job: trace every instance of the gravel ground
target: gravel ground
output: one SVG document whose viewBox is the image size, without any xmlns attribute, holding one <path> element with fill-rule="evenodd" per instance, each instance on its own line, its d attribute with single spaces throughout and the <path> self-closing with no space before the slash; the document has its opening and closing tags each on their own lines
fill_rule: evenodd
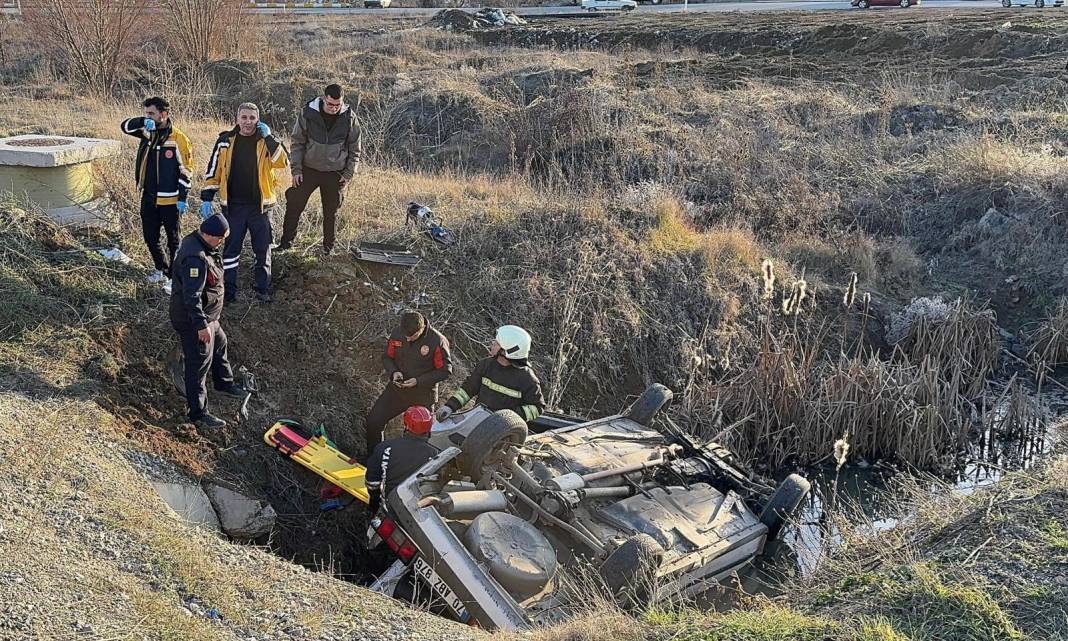
<svg viewBox="0 0 1068 641">
<path fill-rule="evenodd" d="M 260 548 L 238 545 L 178 522 L 151 488 L 149 480 L 180 480 L 184 476 L 168 463 L 121 447 L 109 437 L 110 417 L 91 403 L 68 400 L 39 401 L 7 393 L 0 396 L 0 420 L 7 426 L 0 436 L 0 570 L 0 640 L 13 639 L 218 639 L 252 641 L 381 639 L 386 640 L 455 640 L 476 638 L 476 631 L 413 609 L 349 583 L 289 563 Z"/>
</svg>

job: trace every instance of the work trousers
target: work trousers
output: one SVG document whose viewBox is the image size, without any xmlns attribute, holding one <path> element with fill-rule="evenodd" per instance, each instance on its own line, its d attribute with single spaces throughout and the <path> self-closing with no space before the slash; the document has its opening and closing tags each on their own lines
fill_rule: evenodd
<svg viewBox="0 0 1068 641">
<path fill-rule="evenodd" d="M 234 383 L 233 373 L 227 357 L 227 337 L 218 321 L 209 322 L 208 329 L 211 333 L 211 340 L 205 343 L 199 340 L 198 331 L 191 327 L 176 329 L 181 341 L 184 356 L 186 396 L 190 420 L 194 421 L 207 414 L 207 395 L 206 382 L 209 369 L 212 376 L 213 385 L 216 390 L 224 390 L 230 388 Z"/>
<path fill-rule="evenodd" d="M 156 205 L 157 195 L 144 190 L 142 194 L 140 210 L 143 237 L 156 269 L 170 278 L 170 266 L 180 242 L 180 232 L 179 217 L 176 205 Z M 161 227 L 166 233 L 167 248 L 165 254 L 161 241 Z"/>
<path fill-rule="evenodd" d="M 325 249 L 332 249 L 335 241 L 336 225 L 336 214 L 343 200 L 342 188 L 340 183 L 341 173 L 336 171 L 324 172 L 305 167 L 303 171 L 303 180 L 301 184 L 292 186 L 286 191 L 286 209 L 280 245 L 289 245 L 294 241 L 301 216 L 313 192 L 319 188 L 323 212 L 323 245 Z"/>
<path fill-rule="evenodd" d="M 252 248 L 255 256 L 254 275 L 254 287 L 257 292 L 269 293 L 271 283 L 271 257 L 272 227 L 268 211 L 263 211 L 258 204 L 231 203 L 226 209 L 225 215 L 230 227 L 230 233 L 225 242 L 223 257 L 225 291 L 228 298 L 235 296 L 237 291 L 237 279 L 240 257 L 246 233 L 251 236 Z"/>
<path fill-rule="evenodd" d="M 400 415 L 408 408 L 414 406 L 423 406 L 432 412 L 435 399 L 433 389 L 415 387 L 411 388 L 399 388 L 391 381 L 376 400 L 368 413 L 365 423 L 365 440 L 367 457 L 371 454 L 375 446 L 382 441 L 384 428 L 389 421 Z"/>
</svg>

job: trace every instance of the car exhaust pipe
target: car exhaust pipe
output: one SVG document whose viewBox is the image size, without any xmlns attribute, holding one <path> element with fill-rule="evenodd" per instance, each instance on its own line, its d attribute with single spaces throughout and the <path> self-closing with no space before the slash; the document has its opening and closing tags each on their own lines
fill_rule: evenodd
<svg viewBox="0 0 1068 641">
<path fill-rule="evenodd" d="M 437 506 L 439 512 L 444 516 L 451 517 L 463 515 L 473 515 L 493 511 L 507 511 L 509 503 L 504 493 L 498 490 L 481 491 L 476 490 L 450 493 L 440 497 Z"/>
<path fill-rule="evenodd" d="M 617 468 L 582 475 L 571 473 L 555 477 L 546 481 L 546 488 L 557 491 L 571 491 L 583 489 L 590 483 L 594 481 L 620 476 L 660 466 L 668 462 L 669 458 L 666 454 L 677 454 L 673 448 L 666 451 L 661 449 L 658 458 L 643 462 Z"/>
</svg>

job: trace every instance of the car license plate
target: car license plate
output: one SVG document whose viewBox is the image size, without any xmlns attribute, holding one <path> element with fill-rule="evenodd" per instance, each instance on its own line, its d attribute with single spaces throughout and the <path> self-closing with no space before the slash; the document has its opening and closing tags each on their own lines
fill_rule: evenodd
<svg viewBox="0 0 1068 641">
<path fill-rule="evenodd" d="M 418 556 L 414 562 L 413 566 L 415 571 L 445 602 L 457 615 L 460 622 L 465 622 L 469 619 L 469 615 L 462 602 L 424 559 Z"/>
</svg>

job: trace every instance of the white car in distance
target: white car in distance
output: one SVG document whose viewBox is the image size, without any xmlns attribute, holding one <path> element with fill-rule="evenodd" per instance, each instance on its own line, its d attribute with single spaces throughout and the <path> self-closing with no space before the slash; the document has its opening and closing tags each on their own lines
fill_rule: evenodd
<svg viewBox="0 0 1068 641">
<path fill-rule="evenodd" d="M 637 8 L 637 2 L 634 0 L 579 0 L 579 6 L 584 9 L 590 12 L 628 12 Z"/>
</svg>

